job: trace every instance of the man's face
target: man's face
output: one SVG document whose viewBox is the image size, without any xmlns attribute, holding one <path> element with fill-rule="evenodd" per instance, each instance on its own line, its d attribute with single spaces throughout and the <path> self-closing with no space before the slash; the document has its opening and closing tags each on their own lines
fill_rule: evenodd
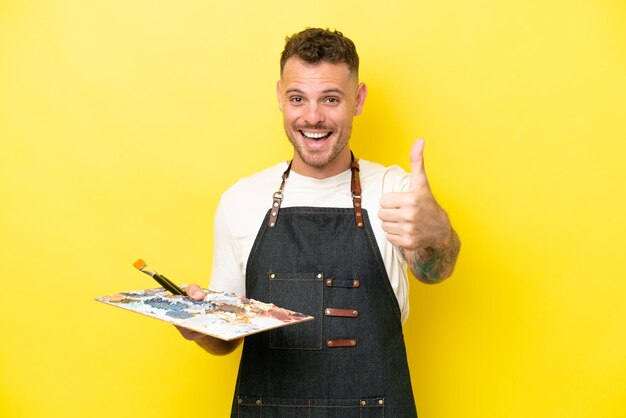
<svg viewBox="0 0 626 418">
<path fill-rule="evenodd" d="M 361 113 L 367 93 L 366 85 L 358 83 L 357 77 L 350 72 L 346 63 L 334 64 L 326 62 L 310 64 L 296 58 L 290 58 L 284 65 L 282 76 L 277 86 L 278 104 L 282 112 L 285 131 L 295 150 L 293 169 L 301 174 L 322 178 L 337 174 L 348 168 L 350 159 L 350 150 L 347 146 L 351 135 L 353 117 Z"/>
</svg>

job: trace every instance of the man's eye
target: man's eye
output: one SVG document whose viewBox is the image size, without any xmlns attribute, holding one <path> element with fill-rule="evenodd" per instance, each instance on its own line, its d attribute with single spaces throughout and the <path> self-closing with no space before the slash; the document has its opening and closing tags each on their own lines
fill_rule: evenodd
<svg viewBox="0 0 626 418">
<path fill-rule="evenodd" d="M 289 99 L 290 102 L 295 103 L 302 103 L 303 99 L 300 97 L 293 97 Z"/>
<path fill-rule="evenodd" d="M 340 102 L 339 101 L 337 98 L 333 97 L 330 97 L 326 99 L 326 102 L 331 104 L 335 104 Z"/>
</svg>

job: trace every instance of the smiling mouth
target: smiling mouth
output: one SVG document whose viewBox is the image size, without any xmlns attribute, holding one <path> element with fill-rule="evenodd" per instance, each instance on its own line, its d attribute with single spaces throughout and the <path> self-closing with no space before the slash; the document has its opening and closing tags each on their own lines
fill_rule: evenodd
<svg viewBox="0 0 626 418">
<path fill-rule="evenodd" d="M 319 141 L 328 138 L 332 133 L 331 131 L 323 132 L 308 132 L 300 130 L 300 134 L 304 137 L 312 140 Z"/>
</svg>

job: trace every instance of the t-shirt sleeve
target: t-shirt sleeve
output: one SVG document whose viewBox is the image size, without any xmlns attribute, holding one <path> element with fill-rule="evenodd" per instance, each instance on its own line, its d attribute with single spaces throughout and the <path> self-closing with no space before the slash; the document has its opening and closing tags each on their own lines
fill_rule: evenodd
<svg viewBox="0 0 626 418">
<path fill-rule="evenodd" d="M 407 172 L 398 165 L 394 165 L 387 168 L 386 174 L 384 178 L 383 193 L 394 192 L 406 192 L 410 189 L 411 174 Z M 406 261 L 399 247 L 393 246 L 393 253 L 395 258 L 400 265 L 402 270 L 406 271 Z"/>
<path fill-rule="evenodd" d="M 410 187 L 411 177 L 410 173 L 405 172 L 404 170 L 400 169 L 400 173 L 398 177 L 397 176 L 396 181 L 394 185 L 394 191 L 406 192 L 408 191 Z"/>
<path fill-rule="evenodd" d="M 214 245 L 212 269 L 209 288 L 215 291 L 219 291 L 234 292 L 243 296 L 245 295 L 245 280 L 243 272 L 240 265 L 239 254 L 237 241 L 233 235 L 223 197 L 217 207 L 214 223 Z"/>
</svg>

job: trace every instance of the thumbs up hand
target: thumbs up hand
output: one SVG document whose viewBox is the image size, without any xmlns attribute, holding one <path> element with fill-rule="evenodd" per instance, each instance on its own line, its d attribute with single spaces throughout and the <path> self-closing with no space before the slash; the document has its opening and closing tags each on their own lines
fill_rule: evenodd
<svg viewBox="0 0 626 418">
<path fill-rule="evenodd" d="M 428 248 L 442 248 L 447 247 L 452 230 L 447 214 L 436 201 L 430 189 L 424 166 L 423 152 L 424 148 L 424 140 L 419 139 L 414 142 L 410 155 L 411 161 L 411 176 L 409 189 L 405 192 L 394 192 L 383 195 L 380 202 L 380 209 L 378 215 L 382 222 L 382 228 L 386 232 L 388 241 L 404 250 L 416 251 Z"/>
</svg>

